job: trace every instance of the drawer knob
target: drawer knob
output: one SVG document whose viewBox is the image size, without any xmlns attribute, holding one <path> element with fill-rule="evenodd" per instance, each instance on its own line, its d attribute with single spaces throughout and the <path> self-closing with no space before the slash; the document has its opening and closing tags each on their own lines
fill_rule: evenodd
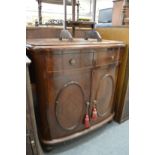
<svg viewBox="0 0 155 155">
<path fill-rule="evenodd" d="M 35 141 L 33 140 L 31 140 L 31 144 L 34 145 L 35 143 Z"/>
<path fill-rule="evenodd" d="M 111 56 L 111 59 L 114 60 L 115 58 L 115 56 Z"/>
<path fill-rule="evenodd" d="M 89 106 L 90 104 L 89 100 L 88 102 L 87 100 L 86 105 Z"/>
<path fill-rule="evenodd" d="M 97 101 L 95 99 L 93 102 L 95 106 L 97 102 Z"/>
<path fill-rule="evenodd" d="M 76 64 L 76 60 L 74 59 L 70 59 L 69 63 L 72 65 L 75 65 Z"/>
</svg>

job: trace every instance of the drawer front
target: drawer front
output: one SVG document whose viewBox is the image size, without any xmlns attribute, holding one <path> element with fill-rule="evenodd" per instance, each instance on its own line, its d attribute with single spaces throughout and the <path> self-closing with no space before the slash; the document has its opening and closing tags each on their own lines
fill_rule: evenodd
<svg viewBox="0 0 155 155">
<path fill-rule="evenodd" d="M 72 50 L 74 51 L 66 51 L 60 52 L 57 54 L 50 54 L 48 55 L 46 60 L 47 64 L 47 70 L 50 71 L 59 71 L 68 70 L 84 68 L 90 67 L 92 66 L 93 58 L 93 52 L 90 52 L 90 50 L 82 50 L 76 51 Z"/>
<path fill-rule="evenodd" d="M 96 50 L 95 55 L 95 62 L 96 66 L 100 66 L 116 62 L 117 61 L 119 61 L 119 55 L 120 51 L 119 48 L 106 48 L 104 49 L 100 49 Z"/>
</svg>

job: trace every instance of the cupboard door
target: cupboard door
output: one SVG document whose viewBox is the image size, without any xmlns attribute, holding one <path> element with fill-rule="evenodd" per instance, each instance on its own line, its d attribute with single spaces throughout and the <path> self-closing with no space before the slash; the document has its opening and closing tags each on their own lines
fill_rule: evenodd
<svg viewBox="0 0 155 155">
<path fill-rule="evenodd" d="M 92 88 L 91 103 L 90 112 L 92 115 L 93 108 L 95 105 L 97 112 L 98 120 L 100 120 L 104 118 L 110 114 L 112 113 L 113 109 L 113 99 L 115 87 L 117 70 L 117 68 L 114 63 L 113 65 L 109 65 L 105 67 L 101 67 L 97 69 L 94 69 L 92 73 L 93 79 Z"/>
<path fill-rule="evenodd" d="M 84 93 L 82 88 L 78 82 L 76 81 L 72 81 L 68 82 L 62 87 L 57 95 L 56 102 L 55 101 L 56 111 L 56 117 L 57 121 L 62 128 L 62 129 L 67 130 L 72 130 L 76 128 L 82 120 L 81 116 L 82 116 L 84 108 L 85 101 L 84 97 Z"/>
<path fill-rule="evenodd" d="M 86 111 L 86 102 L 89 101 L 90 95 L 91 74 L 91 71 L 88 69 L 84 70 L 68 71 L 61 72 L 51 74 L 48 81 L 49 93 L 49 105 L 47 109 L 48 113 L 48 120 L 52 138 L 56 138 L 68 135 L 76 131 L 82 130 L 84 127 L 84 122 L 83 122 Z"/>
</svg>

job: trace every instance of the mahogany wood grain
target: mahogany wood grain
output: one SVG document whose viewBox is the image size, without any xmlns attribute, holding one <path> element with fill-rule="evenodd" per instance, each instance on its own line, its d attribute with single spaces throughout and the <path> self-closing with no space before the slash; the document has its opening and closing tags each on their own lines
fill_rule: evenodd
<svg viewBox="0 0 155 155">
<path fill-rule="evenodd" d="M 34 66 L 36 87 L 38 96 L 39 118 L 39 123 L 40 139 L 44 146 L 57 144 L 85 134 L 97 128 L 113 119 L 114 113 L 114 104 L 113 100 L 114 96 L 118 70 L 121 58 L 121 53 L 126 45 L 121 42 L 104 40 L 100 43 L 95 41 L 82 41 L 77 39 L 73 42 L 62 43 L 51 39 L 46 39 L 38 40 L 35 39 L 26 41 L 30 45 L 27 49 L 27 54 L 31 59 Z M 92 116 L 93 100 L 97 101 L 96 107 L 97 105 L 98 116 L 96 121 L 92 121 L 91 114 Z M 88 107 L 88 113 L 91 127 L 87 129 L 85 127 L 85 115 L 87 111 L 87 105 Z"/>
<path fill-rule="evenodd" d="M 32 90 L 31 85 L 29 74 L 29 67 L 28 69 L 30 61 L 28 60 L 26 64 L 26 155 L 42 155 L 42 151 L 39 141 L 38 135 L 36 122 L 35 113 L 33 102 Z"/>
<path fill-rule="evenodd" d="M 101 34 L 101 36 L 105 39 L 114 40 L 118 40 L 123 41 L 127 45 L 125 48 L 124 52 L 122 52 L 121 60 L 121 64 L 119 68 L 118 78 L 117 83 L 114 102 L 115 102 L 115 121 L 119 123 L 123 122 L 125 120 L 129 119 L 129 100 L 127 103 L 125 97 L 128 96 L 127 89 L 130 89 L 128 88 L 129 80 L 129 27 L 125 26 L 121 26 L 121 27 L 102 28 L 96 30 Z"/>
<path fill-rule="evenodd" d="M 59 38 L 60 33 L 62 29 L 62 25 L 61 27 L 56 26 L 58 27 L 54 26 L 42 27 L 38 26 L 40 27 L 27 27 L 26 30 L 26 37 L 27 39 L 44 38 Z M 85 34 L 85 32 L 90 30 L 90 28 L 76 28 L 75 34 L 75 38 L 84 38 Z M 71 28 L 68 28 L 69 32 L 72 33 L 72 32 Z"/>
</svg>

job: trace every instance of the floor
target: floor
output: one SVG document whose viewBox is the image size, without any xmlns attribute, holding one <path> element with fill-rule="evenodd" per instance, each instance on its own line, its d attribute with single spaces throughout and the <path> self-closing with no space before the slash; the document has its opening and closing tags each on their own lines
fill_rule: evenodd
<svg viewBox="0 0 155 155">
<path fill-rule="evenodd" d="M 125 123 L 119 124 L 115 122 L 112 122 L 89 134 L 72 141 L 64 144 L 53 149 L 51 152 L 45 153 L 45 155 L 129 155 L 129 121 L 126 121 Z"/>
</svg>

